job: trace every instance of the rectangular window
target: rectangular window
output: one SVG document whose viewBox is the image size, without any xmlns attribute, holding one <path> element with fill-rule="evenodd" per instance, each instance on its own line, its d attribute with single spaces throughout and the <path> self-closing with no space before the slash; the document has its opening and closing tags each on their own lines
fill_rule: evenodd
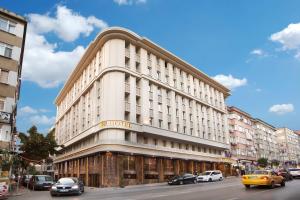
<svg viewBox="0 0 300 200">
<path fill-rule="evenodd" d="M 0 18 L 0 29 L 14 34 L 15 32 L 16 23 L 10 21 L 2 18 Z"/>
<path fill-rule="evenodd" d="M 8 79 L 9 71 L 5 70 L 2 70 L 1 68 L 0 73 L 0 82 L 3 83 L 8 83 Z"/>
<path fill-rule="evenodd" d="M 0 97 L 0 110 L 3 111 L 4 109 L 5 101 L 5 97 Z"/>
<path fill-rule="evenodd" d="M 0 44 L 0 55 L 11 58 L 12 54 L 12 50 L 13 46 L 7 44 L 1 43 Z"/>
</svg>

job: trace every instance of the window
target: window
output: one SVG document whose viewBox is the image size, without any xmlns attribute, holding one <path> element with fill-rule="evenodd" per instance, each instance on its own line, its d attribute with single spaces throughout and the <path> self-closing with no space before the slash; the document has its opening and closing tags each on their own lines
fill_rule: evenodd
<svg viewBox="0 0 300 200">
<path fill-rule="evenodd" d="M 0 97 L 0 110 L 3 111 L 4 109 L 5 101 L 5 97 Z"/>
<path fill-rule="evenodd" d="M 162 128 L 162 120 L 159 120 L 159 128 Z"/>
<path fill-rule="evenodd" d="M 0 18 L 0 29 L 14 34 L 15 32 L 16 23 L 12 22 L 2 18 Z"/>
<path fill-rule="evenodd" d="M 0 73 L 0 82 L 4 83 L 8 83 L 8 79 L 9 71 L 5 70 L 2 70 L 1 68 Z"/>
<path fill-rule="evenodd" d="M 12 50 L 13 46 L 7 44 L 1 43 L 0 44 L 0 55 L 11 58 L 12 54 Z"/>
</svg>

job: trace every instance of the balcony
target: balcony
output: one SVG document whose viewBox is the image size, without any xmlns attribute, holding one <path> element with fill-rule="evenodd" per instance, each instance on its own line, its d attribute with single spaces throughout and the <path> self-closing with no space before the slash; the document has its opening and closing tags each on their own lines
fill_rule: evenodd
<svg viewBox="0 0 300 200">
<path fill-rule="evenodd" d="M 125 102 L 125 112 L 130 112 L 130 103 L 129 102 Z"/>
<path fill-rule="evenodd" d="M 126 48 L 125 51 L 125 57 L 130 58 L 130 52 L 128 48 Z"/>
<path fill-rule="evenodd" d="M 171 105 L 170 98 L 167 98 L 167 105 L 170 106 Z"/>
<path fill-rule="evenodd" d="M 162 103 L 162 97 L 159 93 L 158 98 L 158 102 L 161 103 Z"/>
<path fill-rule="evenodd" d="M 179 124 L 179 117 L 176 117 L 176 123 Z"/>
<path fill-rule="evenodd" d="M 183 126 L 186 126 L 186 119 L 183 119 Z"/>
<path fill-rule="evenodd" d="M 152 65 L 152 60 L 149 58 L 148 57 L 147 64 L 147 65 L 151 67 Z"/>
<path fill-rule="evenodd" d="M 149 91 L 149 99 L 153 100 L 153 91 Z"/>
<path fill-rule="evenodd" d="M 150 117 L 154 118 L 153 117 L 153 109 L 150 109 L 149 113 Z"/>
<path fill-rule="evenodd" d="M 136 96 L 139 96 L 140 98 L 141 94 L 141 90 L 138 86 L 136 89 Z"/>
<path fill-rule="evenodd" d="M 185 104 L 182 104 L 182 110 L 186 110 Z"/>
<path fill-rule="evenodd" d="M 172 115 L 168 114 L 168 122 L 171 122 L 171 116 Z"/>
<path fill-rule="evenodd" d="M 140 115 L 141 113 L 141 106 L 140 105 L 136 105 L 136 114 Z"/>
<path fill-rule="evenodd" d="M 139 63 L 140 63 L 140 55 L 138 54 L 137 53 L 135 59 L 136 57 L 136 62 Z"/>
<path fill-rule="evenodd" d="M 125 83 L 125 93 L 129 94 L 130 92 L 130 84 L 129 83 Z"/>
<path fill-rule="evenodd" d="M 190 121 L 190 127 L 193 127 L 193 121 Z"/>
<path fill-rule="evenodd" d="M 158 113 L 158 118 L 162 120 L 162 112 L 160 110 Z"/>
</svg>

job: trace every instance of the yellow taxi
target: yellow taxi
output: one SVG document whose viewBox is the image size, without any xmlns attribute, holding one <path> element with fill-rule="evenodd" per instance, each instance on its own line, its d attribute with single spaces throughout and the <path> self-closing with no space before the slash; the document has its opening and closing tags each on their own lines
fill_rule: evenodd
<svg viewBox="0 0 300 200">
<path fill-rule="evenodd" d="M 280 184 L 283 188 L 285 185 L 285 181 L 283 177 L 278 175 L 274 171 L 270 170 L 256 170 L 252 173 L 247 175 L 243 175 L 242 178 L 242 182 L 246 188 L 250 188 L 251 185 L 260 185 L 269 186 L 270 188 L 274 188 L 276 184 Z"/>
</svg>

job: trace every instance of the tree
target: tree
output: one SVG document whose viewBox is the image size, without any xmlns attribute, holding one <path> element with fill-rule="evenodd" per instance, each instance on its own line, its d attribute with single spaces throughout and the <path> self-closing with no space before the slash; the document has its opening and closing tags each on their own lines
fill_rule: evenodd
<svg viewBox="0 0 300 200">
<path fill-rule="evenodd" d="M 266 167 L 268 164 L 268 159 L 266 158 L 259 158 L 257 161 L 258 165 L 261 167 Z"/>
<path fill-rule="evenodd" d="M 27 132 L 27 134 L 23 133 L 20 133 L 19 135 L 21 142 L 20 150 L 22 151 L 21 156 L 27 159 L 28 160 L 32 160 L 38 162 L 48 158 L 50 156 L 48 155 L 52 155 L 57 152 L 55 151 L 56 147 L 58 147 L 58 146 L 55 140 L 54 135 L 55 130 L 53 128 L 45 137 L 43 134 L 39 133 L 36 126 L 32 126 Z"/>
<path fill-rule="evenodd" d="M 272 166 L 279 166 L 280 162 L 279 160 L 273 159 L 271 162 Z"/>
</svg>

